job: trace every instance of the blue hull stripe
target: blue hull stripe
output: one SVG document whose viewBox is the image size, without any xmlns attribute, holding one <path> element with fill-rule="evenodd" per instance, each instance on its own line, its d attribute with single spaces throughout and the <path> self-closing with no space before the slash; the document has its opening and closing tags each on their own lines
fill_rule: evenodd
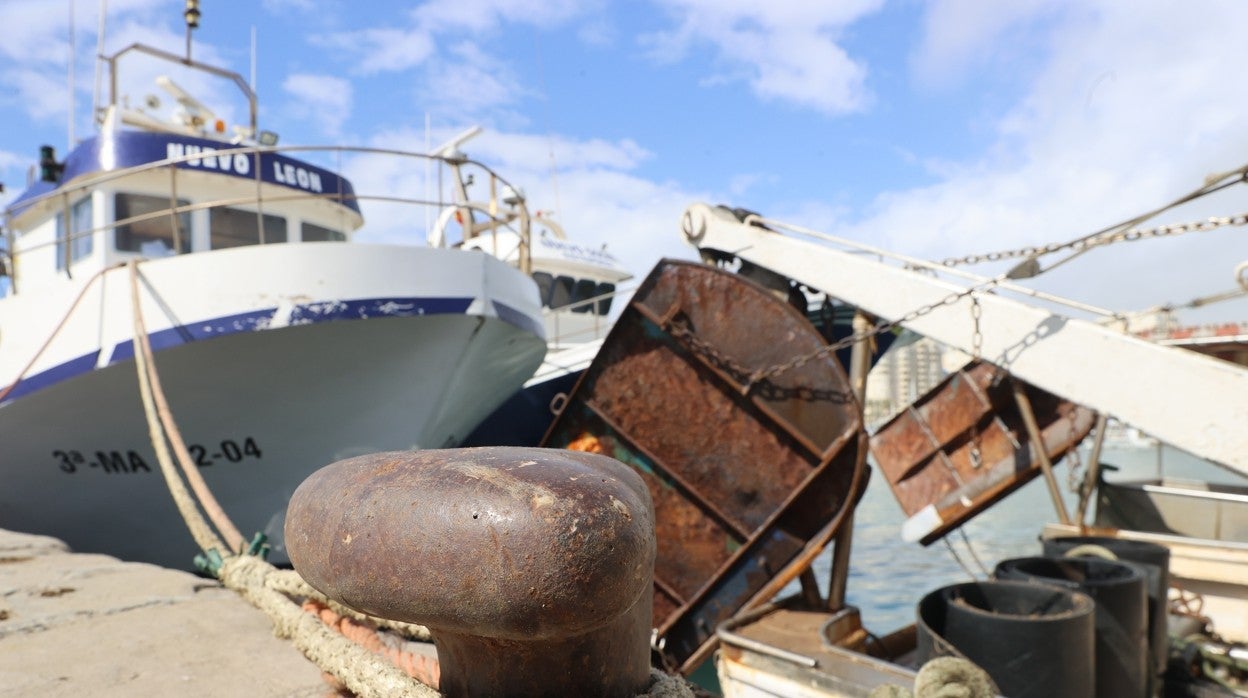
<svg viewBox="0 0 1248 698">
<path fill-rule="evenodd" d="M 349 301 L 331 301 L 298 305 L 291 311 L 289 326 L 305 325 L 332 321 L 447 314 L 464 314 L 472 302 L 473 298 L 384 298 Z M 266 330 L 277 308 L 270 308 L 183 325 L 154 332 L 149 337 L 153 350 L 157 351 L 187 343 L 244 332 Z M 96 350 L 26 378 L 17 385 L 4 402 L 10 401 L 95 369 L 101 352 Z M 538 337 L 545 335 L 541 324 L 521 312 L 495 301 L 494 306 L 501 320 Z M 128 340 L 113 346 L 108 365 L 134 359 L 133 340 Z"/>
<path fill-rule="evenodd" d="M 96 366 L 100 352 L 96 350 L 89 353 L 70 360 L 34 375 L 28 377 L 16 385 L 6 398 L 5 404 L 59 382 L 93 370 Z"/>
</svg>

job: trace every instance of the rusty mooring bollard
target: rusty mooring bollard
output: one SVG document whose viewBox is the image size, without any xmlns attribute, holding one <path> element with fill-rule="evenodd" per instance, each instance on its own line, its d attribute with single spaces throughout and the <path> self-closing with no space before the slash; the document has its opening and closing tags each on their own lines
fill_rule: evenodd
<svg viewBox="0 0 1248 698">
<path fill-rule="evenodd" d="M 532 448 L 480 448 L 382 453 L 339 461 L 312 474 L 296 491 L 288 509 L 285 537 L 294 568 L 315 588 L 340 603 L 375 616 L 427 625 L 433 633 L 441 665 L 441 691 L 449 696 L 634 695 L 647 690 L 654 554 L 654 514 L 647 487 L 636 473 L 614 459 L 588 453 Z"/>
</svg>

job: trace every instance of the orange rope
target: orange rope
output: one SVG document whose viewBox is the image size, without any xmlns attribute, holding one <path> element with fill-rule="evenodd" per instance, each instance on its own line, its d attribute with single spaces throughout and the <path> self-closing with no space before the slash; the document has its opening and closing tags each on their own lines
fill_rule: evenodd
<svg viewBox="0 0 1248 698">
<path fill-rule="evenodd" d="M 409 676 L 430 687 L 437 688 L 440 678 L 440 666 L 437 658 L 413 650 L 416 644 L 380 630 L 370 623 L 353 619 L 337 613 L 319 601 L 308 600 L 303 603 L 302 608 L 318 618 L 326 625 L 362 647 L 385 658 Z"/>
</svg>

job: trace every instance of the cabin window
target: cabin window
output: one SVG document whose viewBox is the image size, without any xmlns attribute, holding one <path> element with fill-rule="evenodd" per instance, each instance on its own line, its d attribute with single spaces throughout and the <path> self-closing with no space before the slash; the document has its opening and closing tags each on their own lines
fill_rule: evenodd
<svg viewBox="0 0 1248 698">
<path fill-rule="evenodd" d="M 576 280 L 574 291 L 574 295 L 573 302 L 578 304 L 572 308 L 573 312 L 586 313 L 593 311 L 595 303 L 587 302 L 597 295 L 598 284 L 592 280 L 586 279 Z"/>
<path fill-rule="evenodd" d="M 569 276 L 554 276 L 546 272 L 533 272 L 532 277 L 537 284 L 542 305 L 549 308 L 556 309 L 579 303 L 570 310 L 580 313 L 594 313 L 605 316 L 609 313 L 613 300 L 610 296 L 615 290 L 615 285 L 611 283 L 598 283 L 588 279 L 575 279 Z M 595 302 L 585 302 L 601 296 L 609 296 Z"/>
<path fill-rule="evenodd" d="M 120 251 L 137 252 L 149 258 L 154 258 L 189 252 L 191 243 L 189 212 L 183 212 L 174 216 L 167 214 L 174 202 L 178 208 L 188 205 L 188 200 L 172 201 L 167 197 L 132 194 L 117 194 L 115 198 L 115 219 L 120 221 L 135 217 L 162 212 L 167 213 L 117 226 L 115 232 L 115 248 Z"/>
<path fill-rule="evenodd" d="M 600 298 L 597 303 L 597 313 L 602 316 L 608 315 L 612 304 L 614 294 L 616 287 L 613 283 L 604 282 L 599 284 L 596 293 Z"/>
<path fill-rule="evenodd" d="M 222 249 L 261 244 L 281 243 L 287 241 L 287 223 L 284 217 L 231 208 L 218 208 L 210 211 L 209 225 L 210 233 L 210 249 Z M 261 231 L 260 219 L 263 219 L 263 231 Z"/>
<path fill-rule="evenodd" d="M 90 255 L 92 251 L 94 229 L 92 198 L 88 196 L 74 203 L 69 210 L 69 252 L 71 264 Z M 66 254 L 66 216 L 62 210 L 56 217 L 56 266 L 58 270 L 65 268 Z"/>
<path fill-rule="evenodd" d="M 324 241 L 341 242 L 346 241 L 346 235 L 342 232 L 305 222 L 301 223 L 301 240 L 305 242 L 320 242 Z"/>
<path fill-rule="evenodd" d="M 568 305 L 572 302 L 575 282 L 571 277 L 565 276 L 559 276 L 554 278 L 551 290 L 549 306 L 553 309 L 561 308 Z"/>
<path fill-rule="evenodd" d="M 553 278 L 551 274 L 544 272 L 533 272 L 532 277 L 538 286 L 540 302 L 545 307 L 550 307 L 550 300 L 553 283 Z"/>
</svg>

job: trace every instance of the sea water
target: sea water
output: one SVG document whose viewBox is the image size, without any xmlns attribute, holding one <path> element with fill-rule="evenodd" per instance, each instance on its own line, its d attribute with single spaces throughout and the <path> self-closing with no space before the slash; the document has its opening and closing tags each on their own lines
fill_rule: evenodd
<svg viewBox="0 0 1248 698">
<path fill-rule="evenodd" d="M 947 585 L 985 578 L 1000 559 L 1041 554 L 1039 534 L 1045 524 L 1059 520 L 1043 476 L 1036 478 L 957 530 L 927 547 L 901 540 L 900 531 L 905 517 L 880 473 L 873 472 L 867 490 L 855 513 L 850 570 L 846 593 L 848 603 L 859 608 L 864 626 L 878 637 L 915 622 L 915 605 L 926 593 Z M 1101 461 L 1118 468 L 1103 474 L 1108 481 L 1152 479 L 1163 475 L 1227 484 L 1248 485 L 1248 480 L 1186 453 L 1145 441 L 1141 443 L 1106 444 Z M 1073 517 L 1077 503 L 1070 463 L 1056 465 L 1055 472 L 1068 511 Z M 816 561 L 814 569 L 826 596 L 831 558 L 830 550 Z M 1083 463 L 1089 462 L 1086 448 L 1080 451 Z M 1082 478 L 1083 468 L 1075 467 L 1075 474 Z M 1088 507 L 1091 519 L 1095 505 Z M 796 583 L 786 593 L 796 592 Z"/>
</svg>

